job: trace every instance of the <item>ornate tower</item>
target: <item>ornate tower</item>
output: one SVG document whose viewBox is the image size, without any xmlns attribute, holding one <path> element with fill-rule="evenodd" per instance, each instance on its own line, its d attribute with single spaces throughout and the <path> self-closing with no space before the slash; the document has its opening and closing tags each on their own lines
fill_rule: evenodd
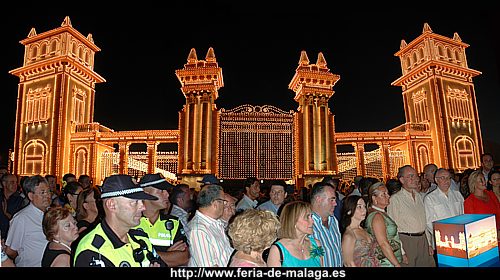
<svg viewBox="0 0 500 280">
<path fill-rule="evenodd" d="M 95 84 L 106 81 L 102 77 L 93 71 L 94 65 L 94 54 L 101 50 L 94 44 L 91 33 L 86 37 L 72 27 L 70 19 L 66 17 L 60 27 L 37 35 L 35 28 L 32 28 L 27 38 L 19 42 L 25 46 L 24 62 L 22 67 L 9 71 L 20 79 L 18 93 L 14 149 L 14 160 L 15 164 L 13 172 L 20 175 L 47 174 L 53 174 L 59 177 L 70 171 L 72 158 L 70 148 L 71 135 L 75 130 L 76 124 L 89 123 L 93 121 L 95 90 Z"/>
<path fill-rule="evenodd" d="M 179 115 L 179 128 L 180 132 L 178 172 L 184 182 L 195 183 L 196 178 L 204 174 L 217 174 L 218 135 L 219 135 L 218 129 L 219 113 L 214 102 L 218 97 L 218 91 L 223 85 L 223 79 L 222 70 L 217 63 L 213 48 L 209 47 L 205 60 L 198 60 L 195 48 L 190 51 L 187 61 L 183 69 L 176 70 L 176 74 L 182 86 L 181 89 L 186 99 L 186 103 Z"/>
<path fill-rule="evenodd" d="M 334 93 L 332 89 L 336 82 L 340 79 L 340 75 L 332 74 L 329 70 L 323 54 L 319 52 L 316 64 L 310 64 L 306 51 L 302 51 L 296 72 L 289 85 L 289 89 L 293 90 L 296 94 L 294 99 L 299 103 L 298 111 L 295 114 L 295 158 L 296 156 L 295 175 L 298 187 L 314 183 L 326 175 L 332 175 L 337 172 L 336 157 L 336 152 L 334 144 L 334 119 L 329 109 L 328 102 L 330 98 Z"/>
<path fill-rule="evenodd" d="M 432 140 L 429 148 L 423 145 L 419 148 L 414 147 L 414 154 L 428 153 L 430 161 L 441 167 L 462 171 L 468 168 L 475 168 L 479 166 L 479 157 L 483 150 L 474 86 L 472 78 L 482 73 L 468 67 L 465 50 L 470 45 L 464 44 L 456 32 L 452 39 L 434 33 L 426 22 L 422 34 L 414 40 L 408 44 L 402 39 L 400 50 L 394 55 L 400 58 L 403 75 L 391 85 L 402 86 L 406 123 L 426 126 L 430 132 Z"/>
</svg>

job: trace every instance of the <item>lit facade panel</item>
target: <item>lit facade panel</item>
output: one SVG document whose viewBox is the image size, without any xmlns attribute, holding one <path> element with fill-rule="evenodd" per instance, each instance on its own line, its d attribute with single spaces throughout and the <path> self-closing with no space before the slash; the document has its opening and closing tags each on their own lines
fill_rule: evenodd
<svg viewBox="0 0 500 280">
<path fill-rule="evenodd" d="M 249 177 L 256 177 L 260 179 L 282 179 L 289 180 L 293 178 L 293 113 L 284 111 L 272 106 L 259 106 L 243 105 L 228 111 L 222 109 L 220 114 L 219 177 L 225 179 L 243 179 Z"/>
<path fill-rule="evenodd" d="M 205 174 L 217 174 L 220 178 L 241 179 L 252 176 L 264 179 L 294 179 L 297 186 L 307 186 L 327 175 L 340 175 L 347 180 L 359 175 L 388 178 L 396 176 L 399 167 L 409 163 L 419 171 L 428 163 L 461 171 L 479 166 L 479 156 L 483 151 L 473 78 L 481 73 L 468 67 L 465 52 L 467 46 L 456 33 L 450 38 L 435 34 L 426 23 L 421 35 L 408 44 L 402 40 L 400 50 L 395 55 L 401 59 L 402 76 L 391 84 L 402 87 L 404 109 L 406 117 L 403 124 L 384 132 L 336 132 L 333 115 L 329 107 L 329 100 L 334 93 L 333 88 L 340 76 L 330 72 L 323 54 L 319 53 L 315 64 L 310 62 L 306 52 L 302 50 L 295 74 L 288 86 L 295 94 L 293 98 L 298 104 L 298 110 L 287 112 L 275 107 L 243 105 L 231 110 L 218 109 L 215 103 L 224 84 L 222 69 L 218 64 L 213 49 L 209 48 L 204 60 L 197 58 L 196 49 L 191 49 L 183 68 L 175 71 L 186 101 L 179 114 L 178 130 L 116 131 L 93 122 L 94 113 L 95 85 L 106 80 L 93 71 L 95 53 L 99 51 L 90 34 L 86 37 L 73 28 L 67 16 L 60 27 L 40 34 L 33 29 L 21 43 L 25 46 L 24 65 L 9 72 L 20 79 L 19 85 L 13 157 L 13 172 L 20 175 L 53 174 L 59 177 L 69 172 L 80 174 L 87 173 L 98 182 L 111 174 L 124 173 L 139 175 L 149 172 L 161 172 L 168 179 L 175 180 L 177 176 L 187 183 L 194 183 Z M 178 154 L 164 155 L 156 151 L 156 145 L 163 143 L 178 143 Z M 146 143 L 149 151 L 144 155 L 128 154 L 131 143 Z M 356 153 L 337 153 L 336 145 L 353 145 Z M 364 144 L 378 144 L 381 150 L 364 152 Z"/>
</svg>

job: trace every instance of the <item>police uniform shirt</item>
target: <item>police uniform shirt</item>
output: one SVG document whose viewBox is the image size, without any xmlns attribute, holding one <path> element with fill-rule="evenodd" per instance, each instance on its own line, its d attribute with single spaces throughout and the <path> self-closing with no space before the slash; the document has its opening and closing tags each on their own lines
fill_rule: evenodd
<svg viewBox="0 0 500 280">
<path fill-rule="evenodd" d="M 130 255 L 132 255 L 137 246 L 137 241 L 133 241 L 138 239 L 145 240 L 149 245 L 150 251 L 162 267 L 167 266 L 152 247 L 147 235 L 143 232 L 132 229 L 128 232 L 130 243 L 125 243 L 114 233 L 104 219 L 101 223 L 84 237 L 77 246 L 73 262 L 75 267 L 134 267 L 141 266 L 141 263 L 133 261 L 133 257 L 127 255 L 127 259 L 116 260 L 118 252 L 130 250 Z M 101 236 L 97 233 L 102 231 L 104 236 Z M 111 245 L 109 244 L 105 245 L 103 244 L 110 241 Z M 80 246 L 84 246 L 87 248 L 80 248 Z M 95 250 L 95 248 L 100 248 L 100 250 Z M 118 262 L 118 266 L 114 264 Z"/>
<path fill-rule="evenodd" d="M 156 251 L 162 252 L 166 252 L 172 245 L 181 240 L 187 245 L 187 238 L 184 231 L 182 224 L 176 216 L 165 214 L 161 211 L 159 217 L 153 225 L 148 218 L 143 216 L 140 221 L 140 224 L 133 229 L 141 230 L 147 233 L 148 236 Z M 171 228 L 170 230 L 166 229 L 170 226 Z"/>
</svg>

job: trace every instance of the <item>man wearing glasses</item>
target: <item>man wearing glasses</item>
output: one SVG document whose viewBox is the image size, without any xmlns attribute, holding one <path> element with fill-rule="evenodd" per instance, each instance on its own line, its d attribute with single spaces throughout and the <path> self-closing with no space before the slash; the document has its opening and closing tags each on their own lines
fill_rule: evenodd
<svg viewBox="0 0 500 280">
<path fill-rule="evenodd" d="M 464 214 L 464 199 L 460 192 L 451 188 L 451 174 L 446 168 L 439 168 L 435 174 L 435 180 L 437 184 L 437 188 L 426 195 L 424 199 L 424 202 L 426 217 L 427 230 L 431 238 L 430 242 L 435 250 L 435 244 L 433 228 L 433 222 L 437 220 L 443 219 L 459 215 Z"/>
<path fill-rule="evenodd" d="M 226 267 L 233 250 L 226 234 L 223 221 L 221 219 L 224 211 L 224 207 L 228 202 L 225 198 L 225 194 L 221 186 L 211 184 L 203 187 L 197 197 L 197 203 L 199 207 L 189 225 L 191 230 L 189 234 L 190 246 L 190 251 L 191 255 L 188 266 L 193 267 Z"/>
<path fill-rule="evenodd" d="M 39 175 L 28 177 L 23 183 L 23 187 L 30 201 L 28 205 L 15 214 L 11 220 L 9 232 L 6 241 L 6 253 L 10 258 L 14 260 L 17 267 L 40 267 L 44 250 L 48 242 L 43 232 L 42 225 L 43 216 L 51 202 L 51 193 L 46 179 Z"/>
</svg>

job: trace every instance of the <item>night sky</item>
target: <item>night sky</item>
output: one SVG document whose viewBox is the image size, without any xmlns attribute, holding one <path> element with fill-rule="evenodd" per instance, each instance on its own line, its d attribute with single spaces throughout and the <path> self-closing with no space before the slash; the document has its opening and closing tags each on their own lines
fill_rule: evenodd
<svg viewBox="0 0 500 280">
<path fill-rule="evenodd" d="M 225 86 L 220 89 L 216 107 L 230 109 L 243 104 L 272 105 L 287 111 L 297 109 L 298 105 L 293 99 L 294 95 L 288 86 L 298 64 L 301 50 L 306 50 L 312 64 L 316 62 L 318 52 L 322 52 L 332 73 L 340 75 L 340 79 L 334 88 L 335 92 L 329 103 L 335 118 L 336 131 L 386 131 L 405 122 L 401 88 L 389 85 L 401 75 L 400 61 L 395 55 L 403 38 L 408 44 L 422 33 L 423 26 L 426 21 L 435 33 L 450 37 L 457 31 L 463 41 L 471 46 L 466 51 L 469 67 L 484 73 L 474 79 L 485 150 L 494 153 L 498 164 L 500 155 L 496 147 L 500 146 L 500 119 L 498 113 L 500 102 L 499 66 L 500 58 L 500 14 L 497 7 L 470 7 L 453 4 L 451 8 L 402 8 L 371 6 L 344 8 L 340 6 L 324 6 L 321 2 L 307 1 L 299 7 L 291 4 L 287 7 L 238 4 L 227 4 L 215 1 L 207 1 L 202 4 L 175 4 L 167 2 L 164 8 L 148 5 L 149 1 L 141 1 L 141 6 L 123 6 L 118 9 L 93 7 L 89 4 L 80 4 L 93 11 L 84 13 L 73 7 L 60 6 L 47 11 L 39 11 L 34 8 L 5 10 L 0 18 L 3 50 L 0 61 L 0 82 L 2 86 L 0 117 L 0 163 L 5 164 L 8 149 L 13 147 L 13 142 L 18 78 L 7 73 L 23 64 L 24 47 L 18 42 L 26 38 L 31 28 L 35 27 L 38 34 L 60 26 L 66 15 L 70 16 L 72 26 L 85 36 L 92 33 L 95 44 L 102 49 L 95 56 L 95 71 L 108 81 L 96 86 L 95 112 L 94 121 L 115 130 L 177 129 L 179 112 L 185 102 L 174 70 L 183 68 L 191 48 L 196 48 L 199 59 L 204 59 L 209 47 L 213 47 L 219 65 L 223 70 Z"/>
</svg>

